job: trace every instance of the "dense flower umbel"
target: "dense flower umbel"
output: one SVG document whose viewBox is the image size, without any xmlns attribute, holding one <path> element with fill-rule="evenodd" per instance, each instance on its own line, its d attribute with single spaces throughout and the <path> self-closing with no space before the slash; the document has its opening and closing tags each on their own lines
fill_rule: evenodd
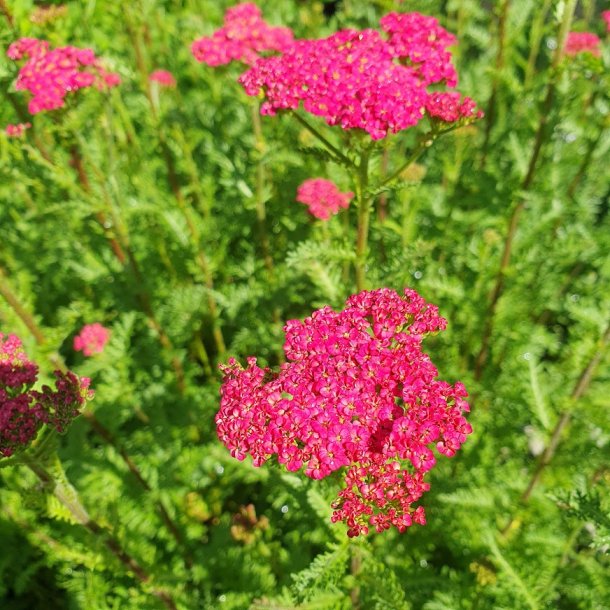
<svg viewBox="0 0 610 610">
<path fill-rule="evenodd" d="M 597 57 L 601 56 L 601 41 L 597 35 L 589 32 L 570 32 L 567 38 L 565 48 L 565 55 L 572 56 L 582 53 L 589 53 Z"/>
<path fill-rule="evenodd" d="M 60 47 L 52 49 L 47 41 L 30 38 L 22 38 L 10 45 L 7 54 L 12 60 L 28 59 L 21 68 L 15 86 L 16 90 L 28 90 L 33 96 L 28 103 L 28 110 L 32 114 L 64 107 L 66 94 L 82 88 L 93 86 L 101 89 L 119 84 L 121 78 L 116 74 L 105 71 L 91 49 L 82 49 L 71 46 Z"/>
<path fill-rule="evenodd" d="M 402 532 L 414 522 L 425 523 L 424 509 L 412 506 L 429 487 L 423 475 L 435 465 L 434 445 L 440 454 L 452 457 L 472 430 L 462 413 L 469 410 L 464 387 L 459 381 L 454 386 L 436 379 L 438 372 L 421 348 L 423 336 L 447 326 L 436 307 L 426 303 L 414 290 L 406 289 L 403 297 L 388 288 L 360 293 L 349 298 L 343 311 L 336 312 L 325 306 L 303 321 L 292 320 L 285 325 L 286 341 L 284 348 L 287 360 L 278 373 L 257 366 L 255 358 L 249 358 L 245 369 L 233 359 L 223 368 L 224 379 L 221 391 L 221 406 L 216 418 L 218 436 L 235 458 L 242 460 L 249 454 L 257 467 L 274 455 L 290 472 L 304 468 L 307 476 L 318 480 L 345 467 L 345 484 L 334 503 L 333 521 L 345 521 L 349 537 L 367 533 L 370 525 L 380 532 L 394 525 Z"/>
<path fill-rule="evenodd" d="M 172 73 L 166 70 L 154 70 L 149 76 L 149 80 L 152 82 L 156 82 L 160 85 L 166 87 L 176 87 L 176 81 Z"/>
<path fill-rule="evenodd" d="M 261 59 L 239 79 L 246 92 L 254 96 L 263 91 L 266 98 L 260 109 L 263 114 L 274 115 L 280 110 L 297 109 L 302 102 L 305 111 L 324 118 L 329 125 L 339 125 L 345 129 L 359 128 L 368 132 L 374 140 L 416 125 L 429 112 L 432 116 L 450 121 L 478 116 L 474 102 L 468 98 L 451 101 L 459 107 L 457 113 L 438 112 L 438 91 L 427 91 L 428 85 L 457 85 L 457 75 L 447 47 L 455 42 L 455 38 L 438 25 L 436 19 L 415 13 L 402 14 L 392 13 L 382 18 L 381 25 L 388 35 L 387 40 L 376 30 L 342 30 L 322 40 L 298 40 L 280 56 Z"/>
<path fill-rule="evenodd" d="M 247 64 L 254 64 L 262 52 L 269 51 L 282 52 L 293 43 L 293 33 L 289 28 L 271 26 L 264 21 L 259 7 L 252 3 L 241 3 L 227 10 L 224 19 L 224 25 L 209 37 L 203 37 L 197 40 L 192 44 L 191 50 L 196 60 L 211 66 L 217 66 L 227 64 L 233 61 L 240 61 Z"/>
<path fill-rule="evenodd" d="M 29 360 L 25 354 L 20 340 L 14 335 L 5 336 L 0 332 L 0 456 L 8 457 L 17 450 L 26 447 L 35 437 L 42 425 L 48 424 L 60 432 L 64 431 L 69 423 L 78 415 L 83 404 L 94 396 L 89 388 L 90 380 L 86 378 L 79 378 L 72 372 L 63 373 L 59 371 L 54 372 L 56 378 L 55 389 L 45 385 L 39 390 L 31 389 L 38 377 L 38 366 Z"/>
<path fill-rule="evenodd" d="M 110 337 L 110 330 L 106 328 L 99 323 L 93 323 L 83 327 L 78 335 L 74 337 L 73 346 L 76 351 L 82 351 L 84 355 L 88 357 L 102 352 Z"/>
<path fill-rule="evenodd" d="M 5 130 L 6 136 L 13 138 L 21 138 L 25 133 L 27 129 L 31 128 L 31 123 L 27 122 L 29 123 L 10 124 L 6 126 Z"/>
<path fill-rule="evenodd" d="M 310 213 L 317 218 L 323 220 L 327 220 L 333 215 L 338 213 L 341 208 L 347 208 L 354 195 L 352 192 L 342 193 L 333 182 L 322 178 L 307 179 L 298 187 L 296 200 L 308 206 Z"/>
</svg>

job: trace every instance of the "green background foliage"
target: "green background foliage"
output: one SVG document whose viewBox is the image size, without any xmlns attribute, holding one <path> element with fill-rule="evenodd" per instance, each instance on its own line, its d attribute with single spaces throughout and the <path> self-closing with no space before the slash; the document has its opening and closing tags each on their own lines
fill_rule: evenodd
<svg viewBox="0 0 610 610">
<path fill-rule="evenodd" d="M 432 489 L 423 499 L 429 524 L 348 541 L 343 525 L 329 523 L 335 480 L 312 481 L 269 464 L 259 469 L 233 459 L 216 438 L 214 423 L 220 379 L 217 362 L 254 355 L 272 367 L 280 364 L 284 319 L 303 318 L 322 305 L 337 307 L 354 291 L 355 206 L 325 224 L 314 220 L 295 199 L 296 188 L 306 177 L 325 176 L 345 190 L 354 190 L 348 170 L 329 159 L 309 133 L 288 116 L 263 117 L 256 131 L 257 100 L 247 97 L 237 83 L 241 65 L 212 69 L 193 60 L 190 43 L 220 26 L 228 1 L 66 2 L 67 10 L 51 23 L 33 23 L 34 1 L 0 2 L 0 126 L 24 118 L 27 97 L 13 88 L 18 67 L 3 52 L 19 36 L 43 37 L 53 44 L 91 47 L 124 82 L 111 91 L 85 90 L 71 97 L 65 109 L 36 116 L 25 140 L 0 137 L 0 331 L 19 335 L 47 383 L 59 362 L 91 379 L 97 397 L 87 408 L 95 417 L 80 417 L 56 443 L 68 478 L 89 512 L 152 577 L 143 585 L 22 466 L 0 468 L 0 605 L 4 610 L 51 609 L 162 608 L 154 588 L 169 592 L 180 609 L 341 609 L 359 605 L 364 609 L 609 609 L 610 374 L 607 351 L 610 304 L 610 185 L 607 174 L 610 48 L 598 4 L 589 0 L 577 4 L 572 29 L 606 37 L 601 60 L 583 54 L 553 66 L 553 50 L 567 2 L 553 0 L 318 2 L 267 0 L 263 7 L 267 22 L 290 26 L 298 37 L 320 37 L 345 27 L 374 27 L 387 10 L 419 11 L 435 16 L 460 39 L 455 52 L 461 91 L 477 100 L 487 117 L 441 138 L 393 187 L 376 194 L 367 259 L 368 287 L 415 288 L 448 319 L 448 330 L 425 344 L 443 379 L 463 381 L 471 394 L 473 434 L 454 459 L 442 459 L 428 476 Z M 74 353 L 71 342 L 83 324 L 97 321 L 112 329 L 112 339 L 102 354 L 88 360 Z M 389 137 L 388 152 L 373 157 L 374 172 L 400 166 L 414 140 L 410 133 Z M 179 83 L 176 89 L 151 88 L 146 76 L 158 67 L 172 71 Z M 541 134 L 541 150 L 528 181 L 536 139 Z M 113 239 L 128 254 L 122 262 L 112 249 Z M 507 266 L 500 263 L 508 241 L 512 252 Z M 226 353 L 213 332 L 222 329 Z M 508 224 L 517 216 L 517 229 L 511 237 Z M 499 280 L 502 294 L 492 301 Z"/>
</svg>

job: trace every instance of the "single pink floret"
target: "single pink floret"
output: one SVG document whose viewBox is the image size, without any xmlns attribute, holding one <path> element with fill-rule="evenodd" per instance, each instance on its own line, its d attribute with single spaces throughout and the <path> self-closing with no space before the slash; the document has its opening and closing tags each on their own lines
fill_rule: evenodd
<svg viewBox="0 0 610 610">
<path fill-rule="evenodd" d="M 435 464 L 438 455 L 453 457 L 473 430 L 463 415 L 469 410 L 464 385 L 438 380 L 438 371 L 422 348 L 422 340 L 427 334 L 445 329 L 446 323 L 435 306 L 429 304 L 413 290 L 405 289 L 403 296 L 390 289 L 382 288 L 350 296 L 343 311 L 335 312 L 329 306 L 318 310 L 303 321 L 291 320 L 286 323 L 285 362 L 277 373 L 258 366 L 255 358 L 249 358 L 245 369 L 234 358 L 221 368 L 223 372 L 220 409 L 215 418 L 218 436 L 235 458 L 241 460 L 250 455 L 255 466 L 260 466 L 273 456 L 289 471 L 303 470 L 306 477 L 321 479 L 341 470 L 344 484 L 332 506 L 332 522 L 345 521 L 349 537 L 367 533 L 371 527 L 380 532 L 393 526 L 402 532 L 414 523 L 425 524 L 424 508 L 413 506 L 429 488 L 424 476 Z"/>
<path fill-rule="evenodd" d="M 315 217 L 322 220 L 327 220 L 333 215 L 337 214 L 341 208 L 346 209 L 354 195 L 352 192 L 341 193 L 337 186 L 331 181 L 321 178 L 307 179 L 298 187 L 296 200 L 308 206 L 310 213 Z"/>
<path fill-rule="evenodd" d="M 10 124 L 5 127 L 5 132 L 8 137 L 15 138 L 21 138 L 24 134 L 27 129 L 31 128 L 31 123 L 27 122 L 28 123 Z"/>
<path fill-rule="evenodd" d="M 103 69 L 100 62 L 91 49 L 82 49 L 71 46 L 60 47 L 52 49 L 47 41 L 31 38 L 22 38 L 10 45 L 7 54 L 9 58 L 16 61 L 26 58 L 26 62 L 20 69 L 15 85 L 16 90 L 28 90 L 32 95 L 27 108 L 31 114 L 52 110 L 63 107 L 68 93 L 92 86 L 102 89 L 117 86 L 120 82 L 120 77 Z"/>
<path fill-rule="evenodd" d="M 601 41 L 597 35 L 589 32 L 570 32 L 567 38 L 565 48 L 565 55 L 572 56 L 582 53 L 589 53 L 597 57 L 601 57 Z"/>
<path fill-rule="evenodd" d="M 155 70 L 150 74 L 149 79 L 152 82 L 156 82 L 165 87 L 176 87 L 176 81 L 172 73 L 166 70 Z"/>
<path fill-rule="evenodd" d="M 203 37 L 195 41 L 191 46 L 191 50 L 196 60 L 211 66 L 227 65 L 233 61 L 240 61 L 247 64 L 254 64 L 262 52 L 271 51 L 282 52 L 293 43 L 293 33 L 289 28 L 272 26 L 266 23 L 262 18 L 262 13 L 259 7 L 252 3 L 241 3 L 227 10 L 225 14 L 223 26 L 213 33 L 212 37 Z"/>
<path fill-rule="evenodd" d="M 89 357 L 95 354 L 102 352 L 110 337 L 110 330 L 98 323 L 85 325 L 80 332 L 74 339 L 73 346 L 76 351 L 82 351 L 85 356 Z"/>
</svg>

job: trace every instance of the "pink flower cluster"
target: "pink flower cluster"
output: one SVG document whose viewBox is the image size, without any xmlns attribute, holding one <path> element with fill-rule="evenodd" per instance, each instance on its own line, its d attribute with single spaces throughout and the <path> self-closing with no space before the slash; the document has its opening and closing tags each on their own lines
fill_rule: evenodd
<svg viewBox="0 0 610 610">
<path fill-rule="evenodd" d="M 601 42 L 598 36 L 589 32 L 570 32 L 567 38 L 565 48 L 565 54 L 568 56 L 573 56 L 582 53 L 589 53 L 597 57 L 601 57 Z"/>
<path fill-rule="evenodd" d="M 86 378 L 79 378 L 72 372 L 63 373 L 59 371 L 55 372 L 55 390 L 46 385 L 39 390 L 31 389 L 38 377 L 38 366 L 29 360 L 23 350 L 21 341 L 14 335 L 5 336 L 0 332 L 0 455 L 7 457 L 11 455 L 17 450 L 24 448 L 33 440 L 42 426 L 46 423 L 62 433 L 79 412 L 82 405 L 93 397 L 93 392 L 89 388 L 90 380 Z"/>
<path fill-rule="evenodd" d="M 457 84 L 457 76 L 448 47 L 455 43 L 455 37 L 439 26 L 436 19 L 416 13 L 391 13 L 382 18 L 381 24 L 388 37 L 375 30 L 342 30 L 322 40 L 298 40 L 280 56 L 261 59 L 239 78 L 247 94 L 257 96 L 263 90 L 266 99 L 261 108 L 261 114 L 273 115 L 282 110 L 298 108 L 302 102 L 305 111 L 324 118 L 329 125 L 339 125 L 345 129 L 364 129 L 374 140 L 416 125 L 427 113 L 437 118 L 455 120 L 478 117 L 474 102 L 468 98 L 456 101 L 452 98 L 460 94 L 452 93 L 451 104 L 457 104 L 458 111 L 450 113 L 439 109 L 439 105 L 449 105 L 444 97 L 439 104 L 439 92 L 426 90 L 428 86 L 442 84 L 453 87 Z"/>
<path fill-rule="evenodd" d="M 110 338 L 110 330 L 106 328 L 99 323 L 92 323 L 84 326 L 78 335 L 74 337 L 73 346 L 74 350 L 78 351 L 82 351 L 85 356 L 89 357 L 95 354 L 101 353 Z"/>
<path fill-rule="evenodd" d="M 52 49 L 47 41 L 30 38 L 22 38 L 10 45 L 7 54 L 13 60 L 28 59 L 19 71 L 15 86 L 16 90 L 28 90 L 32 95 L 28 107 L 30 113 L 34 114 L 63 107 L 68 93 L 94 85 L 99 89 L 115 86 L 120 83 L 120 77 L 116 74 L 105 71 L 91 49 L 82 49 L 71 46 L 60 47 Z"/>
<path fill-rule="evenodd" d="M 308 206 L 310 213 L 315 217 L 322 220 L 327 220 L 333 215 L 337 214 L 341 208 L 347 208 L 354 195 L 352 192 L 342 193 L 333 182 L 322 178 L 307 179 L 298 187 L 296 200 Z"/>
<path fill-rule="evenodd" d="M 234 457 L 242 460 L 249 454 L 257 467 L 274 455 L 290 472 L 304 468 L 307 476 L 318 480 L 344 467 L 345 485 L 334 502 L 333 521 L 345 521 L 349 536 L 365 535 L 372 526 L 379 532 L 394 526 L 402 532 L 414 522 L 425 524 L 424 508 L 412 506 L 429 487 L 423 477 L 435 464 L 434 445 L 439 454 L 452 457 L 472 430 L 462 413 L 469 410 L 464 386 L 459 382 L 454 385 L 436 379 L 438 372 L 420 345 L 425 335 L 445 328 L 446 324 L 435 306 L 428 304 L 414 290 L 406 289 L 403 296 L 386 288 L 360 293 L 349 298 L 340 313 L 325 306 L 303 321 L 293 320 L 285 325 L 286 341 L 284 348 L 287 360 L 278 373 L 257 366 L 255 358 L 249 358 L 245 369 L 233 359 L 223 368 L 224 378 L 221 390 L 221 406 L 216 418 L 218 436 Z"/>
<path fill-rule="evenodd" d="M 28 123 L 10 124 L 5 127 L 5 132 L 8 137 L 15 138 L 21 138 L 24 134 L 27 129 L 31 128 L 31 123 L 27 122 Z"/>
<path fill-rule="evenodd" d="M 176 87 L 176 81 L 172 73 L 166 70 L 154 70 L 149 76 L 149 80 L 152 82 L 156 82 L 160 85 L 164 87 Z"/>
<path fill-rule="evenodd" d="M 607 33 L 610 33 L 610 10 L 605 10 L 607 11 L 602 11 L 601 16 L 604 21 L 605 21 L 606 25 L 606 29 Z"/>
<path fill-rule="evenodd" d="M 203 37 L 195 41 L 192 45 L 191 50 L 197 61 L 205 63 L 210 66 L 217 66 L 227 64 L 233 61 L 240 61 L 247 64 L 254 64 L 259 57 L 260 53 L 266 51 L 273 51 L 282 52 L 293 43 L 293 33 L 289 28 L 269 26 L 262 18 L 262 11 L 254 3 L 241 3 L 227 10 L 224 19 L 224 25 L 209 37 Z"/>
</svg>

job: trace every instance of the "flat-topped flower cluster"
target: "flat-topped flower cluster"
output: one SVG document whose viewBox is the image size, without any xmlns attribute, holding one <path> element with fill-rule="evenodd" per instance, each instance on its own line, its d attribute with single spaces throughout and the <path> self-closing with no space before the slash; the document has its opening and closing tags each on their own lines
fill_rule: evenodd
<svg viewBox="0 0 610 610">
<path fill-rule="evenodd" d="M 305 111 L 324 118 L 329 125 L 338 125 L 345 129 L 363 129 L 375 140 L 417 125 L 426 115 L 449 122 L 481 116 L 473 101 L 455 92 L 439 91 L 438 86 L 456 87 L 457 75 L 448 47 L 456 43 L 455 37 L 440 26 L 435 18 L 415 13 L 390 13 L 381 19 L 381 26 L 385 34 L 373 29 L 358 30 L 346 29 L 320 40 L 297 40 L 280 55 L 260 59 L 239 79 L 247 94 L 257 96 L 263 91 L 265 100 L 261 108 L 262 114 L 272 115 L 282 110 L 295 110 L 302 104 Z"/>
<path fill-rule="evenodd" d="M 293 32 L 288 28 L 268 25 L 262 18 L 262 13 L 259 7 L 252 3 L 241 3 L 227 10 L 225 14 L 223 26 L 214 32 L 212 36 L 199 38 L 191 45 L 191 51 L 197 60 L 211 66 L 216 66 L 228 64 L 233 61 L 240 61 L 247 64 L 254 64 L 262 52 L 269 51 L 283 51 L 293 43 Z"/>
<path fill-rule="evenodd" d="M 304 470 L 306 475 L 314 479 L 321 479 L 340 469 L 345 469 L 344 486 L 333 505 L 333 521 L 345 521 L 350 536 L 367 533 L 371 526 L 380 532 L 394 525 L 402 532 L 414 522 L 425 523 L 424 508 L 412 506 L 429 487 L 423 475 L 435 465 L 434 446 L 439 454 L 452 457 L 472 430 L 462 413 L 469 410 L 464 386 L 459 382 L 454 385 L 436 379 L 438 371 L 422 349 L 422 339 L 428 334 L 445 328 L 446 324 L 435 306 L 428 304 L 414 290 L 406 289 L 403 296 L 387 288 L 358 293 L 347 300 L 345 309 L 338 313 L 325 306 L 303 321 L 291 320 L 285 326 L 286 340 L 284 348 L 287 360 L 277 374 L 258 366 L 255 358 L 249 358 L 245 369 L 233 359 L 223 368 L 224 379 L 221 391 L 221 406 L 216 418 L 218 437 L 240 461 L 250 454 L 256 467 L 273 456 L 290 471 Z"/>
<path fill-rule="evenodd" d="M 49 42 L 33 38 L 22 38 L 9 46 L 7 53 L 9 58 L 16 61 L 27 58 L 26 62 L 20 69 L 15 85 L 16 90 L 28 90 L 32 95 L 27 108 L 32 115 L 65 106 L 65 97 L 71 92 L 93 86 L 102 89 L 120 84 L 120 77 L 116 74 L 105 70 L 91 49 L 83 49 L 71 46 L 51 48 Z"/>
<path fill-rule="evenodd" d="M 59 432 L 63 432 L 69 424 L 79 413 L 85 401 L 93 398 L 93 393 L 89 388 L 90 382 L 89 378 L 79 378 L 72 372 L 55 372 L 55 389 L 45 385 L 39 390 L 32 389 L 38 378 L 39 367 L 27 358 L 20 340 L 14 335 L 5 336 L 0 332 L 0 456 L 8 457 L 18 450 L 26 447 L 36 436 L 40 428 L 45 424 L 52 426 Z"/>
</svg>

